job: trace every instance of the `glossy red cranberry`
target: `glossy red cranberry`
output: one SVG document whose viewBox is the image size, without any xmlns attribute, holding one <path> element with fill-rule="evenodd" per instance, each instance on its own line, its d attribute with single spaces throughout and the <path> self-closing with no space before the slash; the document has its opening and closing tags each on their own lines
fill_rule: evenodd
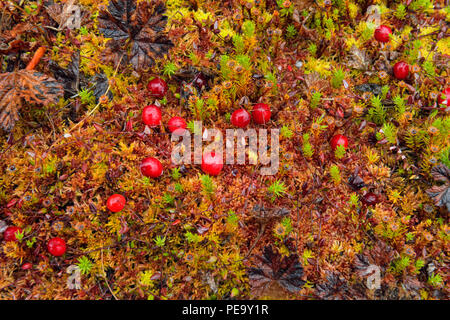
<svg viewBox="0 0 450 320">
<path fill-rule="evenodd" d="M 51 254 L 58 257 L 63 255 L 66 251 L 66 244 L 64 240 L 58 237 L 57 237 L 50 239 L 47 245 L 47 248 L 50 254 Z"/>
<path fill-rule="evenodd" d="M 158 99 L 162 99 L 166 94 L 168 90 L 168 87 L 165 81 L 159 78 L 154 78 L 148 83 L 147 88 L 154 97 Z"/>
<path fill-rule="evenodd" d="M 247 126 L 249 124 L 251 117 L 249 113 L 249 112 L 244 109 L 237 109 L 239 110 L 235 110 L 231 116 L 231 122 L 234 126 L 242 128 Z"/>
<path fill-rule="evenodd" d="M 179 117 L 175 116 L 170 119 L 168 123 L 168 128 L 171 133 L 175 132 L 177 129 L 177 133 L 183 133 L 184 129 L 188 128 L 187 127 L 187 124 L 185 120 L 181 117 Z"/>
<path fill-rule="evenodd" d="M 348 140 L 346 136 L 339 134 L 334 136 L 333 137 L 330 141 L 331 147 L 335 151 L 338 146 L 343 145 L 346 149 L 348 146 Z"/>
<path fill-rule="evenodd" d="M 32 264 L 27 262 L 28 263 L 24 263 L 21 268 L 23 270 L 28 270 L 32 268 Z"/>
<path fill-rule="evenodd" d="M 394 75 L 397 79 L 401 80 L 406 79 L 409 73 L 409 66 L 406 62 L 400 61 L 395 64 L 393 68 Z"/>
<path fill-rule="evenodd" d="M 162 116 L 160 108 L 155 105 L 149 105 L 144 108 L 142 114 L 142 121 L 147 125 L 151 127 L 157 126 L 160 124 Z"/>
<path fill-rule="evenodd" d="M 214 176 L 218 175 L 221 171 L 223 167 L 223 160 L 219 155 L 214 152 L 208 152 L 210 153 L 203 154 L 202 159 L 201 169 L 206 173 Z"/>
<path fill-rule="evenodd" d="M 445 106 L 445 107 L 449 107 L 450 105 L 450 87 L 445 88 L 440 94 L 438 98 L 438 104 L 441 105 L 441 104 Z M 444 96 L 445 98 L 445 99 L 443 98 Z"/>
<path fill-rule="evenodd" d="M 389 41 L 389 35 L 392 34 L 392 29 L 385 25 L 381 25 L 377 28 L 376 29 L 374 35 L 375 39 L 380 42 L 385 43 Z"/>
<path fill-rule="evenodd" d="M 370 191 L 363 196 L 362 201 L 365 205 L 369 206 L 373 206 L 377 204 L 379 201 L 378 196 Z"/>
<path fill-rule="evenodd" d="M 107 200 L 107 207 L 110 211 L 114 212 L 118 212 L 122 210 L 124 207 L 126 203 L 126 200 L 124 196 L 119 194 L 112 194 Z"/>
<path fill-rule="evenodd" d="M 155 178 L 160 177 L 163 171 L 163 167 L 161 163 L 158 159 L 152 157 L 148 157 L 141 161 L 140 169 L 142 174 L 147 177 Z"/>
<path fill-rule="evenodd" d="M 22 232 L 22 229 L 18 227 L 14 226 L 9 226 L 4 232 L 4 241 L 17 241 L 16 234 L 18 232 Z"/>
<path fill-rule="evenodd" d="M 266 104 L 262 103 L 256 103 L 254 107 L 252 112 L 253 120 L 258 124 L 263 124 L 267 123 L 270 119 L 271 115 L 270 107 Z"/>
</svg>

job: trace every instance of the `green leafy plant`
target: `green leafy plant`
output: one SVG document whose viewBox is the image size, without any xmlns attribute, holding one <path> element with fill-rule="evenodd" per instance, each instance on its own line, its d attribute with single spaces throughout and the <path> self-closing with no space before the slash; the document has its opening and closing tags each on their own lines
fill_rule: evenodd
<svg viewBox="0 0 450 320">
<path fill-rule="evenodd" d="M 174 203 L 175 197 L 168 193 L 164 193 L 162 199 L 162 201 L 164 204 L 171 205 Z"/>
<path fill-rule="evenodd" d="M 312 93 L 311 97 L 311 101 L 310 105 L 313 109 L 317 108 L 320 102 L 322 95 L 322 93 L 318 91 L 316 91 Z"/>
<path fill-rule="evenodd" d="M 406 9 L 405 5 L 401 3 L 402 4 L 397 5 L 396 11 L 394 13 L 395 17 L 401 20 L 405 19 L 406 15 Z"/>
<path fill-rule="evenodd" d="M 280 135 L 285 138 L 290 138 L 292 137 L 294 133 L 293 132 L 288 126 L 284 125 L 285 126 L 281 127 L 280 131 Z"/>
<path fill-rule="evenodd" d="M 343 69 L 339 68 L 337 68 L 333 73 L 333 75 L 331 81 L 333 88 L 339 88 L 342 86 L 344 78 L 345 78 L 345 73 Z"/>
<path fill-rule="evenodd" d="M 309 140 L 310 140 L 310 136 L 308 133 L 304 133 L 303 136 L 303 141 L 302 150 L 305 157 L 309 159 L 313 157 L 314 151 L 313 147 Z"/>
<path fill-rule="evenodd" d="M 277 179 L 268 187 L 268 191 L 271 196 L 271 201 L 273 201 L 277 198 L 283 196 L 286 192 L 286 187 L 283 181 Z"/>
<path fill-rule="evenodd" d="M 396 112 L 400 115 L 401 115 L 406 112 L 406 105 L 404 100 L 401 96 L 397 95 L 393 97 L 393 101 L 394 103 L 396 108 Z"/>
<path fill-rule="evenodd" d="M 384 123 L 382 129 L 382 131 L 387 141 L 392 144 L 396 144 L 397 142 L 397 131 L 394 125 L 389 123 Z"/>
<path fill-rule="evenodd" d="M 215 187 L 212 179 L 209 175 L 203 174 L 199 176 L 201 181 L 203 192 L 208 196 L 212 196 L 214 193 Z"/>
<path fill-rule="evenodd" d="M 289 39 L 294 38 L 297 34 L 297 30 L 294 25 L 291 24 L 287 26 L 286 31 L 286 37 Z"/>
<path fill-rule="evenodd" d="M 428 283 L 434 287 L 437 287 L 442 285 L 443 281 L 442 277 L 438 274 L 432 273 L 428 278 Z"/>
<path fill-rule="evenodd" d="M 330 175 L 333 181 L 336 185 L 340 184 L 342 180 L 340 171 L 338 166 L 333 164 L 330 168 L 329 173 L 330 171 Z"/>
<path fill-rule="evenodd" d="M 161 247 L 165 246 L 166 241 L 166 237 L 160 236 L 156 236 L 156 239 L 155 237 L 154 241 L 156 245 L 156 246 Z"/>
<path fill-rule="evenodd" d="M 371 100 L 370 100 L 372 107 L 368 109 L 368 114 L 369 120 L 370 120 L 379 125 L 381 125 L 385 122 L 387 114 L 387 112 L 384 106 L 382 105 L 381 98 L 377 96 L 372 96 Z"/>
<path fill-rule="evenodd" d="M 181 178 L 180 168 L 176 167 L 171 169 L 171 175 L 172 179 L 177 180 Z"/>
<path fill-rule="evenodd" d="M 78 259 L 77 267 L 78 266 L 81 272 L 81 273 L 86 275 L 89 274 L 93 266 L 93 264 L 88 257 L 84 256 L 80 257 Z"/>
<path fill-rule="evenodd" d="M 175 63 L 174 63 L 170 61 L 164 65 L 163 72 L 163 74 L 169 77 L 169 78 L 173 76 L 176 72 L 178 69 L 178 68 Z"/>
</svg>

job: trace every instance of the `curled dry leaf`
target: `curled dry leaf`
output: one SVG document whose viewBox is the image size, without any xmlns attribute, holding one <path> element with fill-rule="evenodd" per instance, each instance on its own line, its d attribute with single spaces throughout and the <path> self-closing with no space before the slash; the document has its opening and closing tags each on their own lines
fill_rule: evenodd
<svg viewBox="0 0 450 320">
<path fill-rule="evenodd" d="M 16 122 L 19 118 L 19 111 L 24 101 L 29 103 L 46 105 L 51 103 L 55 103 L 63 94 L 63 88 L 56 80 L 44 74 L 38 72 L 25 70 L 20 70 L 13 72 L 0 74 L 0 126 L 6 130 L 11 130 Z"/>
</svg>

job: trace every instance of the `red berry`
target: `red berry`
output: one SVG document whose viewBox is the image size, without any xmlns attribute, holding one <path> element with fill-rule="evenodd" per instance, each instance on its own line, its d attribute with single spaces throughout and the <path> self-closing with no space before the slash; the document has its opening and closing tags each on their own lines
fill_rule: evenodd
<svg viewBox="0 0 450 320">
<path fill-rule="evenodd" d="M 148 83 L 147 88 L 155 98 L 160 99 L 162 99 L 166 94 L 168 90 L 168 87 L 165 81 L 159 78 L 154 78 Z"/>
<path fill-rule="evenodd" d="M 333 137 L 330 142 L 331 146 L 331 147 L 334 151 L 338 146 L 343 145 L 346 149 L 348 146 L 348 140 L 346 136 L 340 134 L 333 136 Z"/>
<path fill-rule="evenodd" d="M 385 43 L 389 41 L 389 35 L 392 34 L 392 30 L 388 26 L 382 25 L 381 25 L 377 28 L 376 29 L 374 35 L 375 39 L 380 42 Z"/>
<path fill-rule="evenodd" d="M 254 106 L 252 114 L 254 121 L 258 124 L 263 124 L 269 121 L 271 116 L 271 114 L 270 107 L 266 104 L 262 103 L 258 103 Z"/>
<path fill-rule="evenodd" d="M 210 153 L 203 154 L 202 159 L 201 169 L 206 173 L 215 176 L 219 174 L 223 167 L 223 159 L 218 156 L 215 152 L 208 152 Z"/>
<path fill-rule="evenodd" d="M 161 163 L 158 159 L 151 157 L 149 157 L 142 160 L 140 167 L 141 172 L 144 176 L 154 178 L 160 177 L 163 171 L 163 167 Z"/>
<path fill-rule="evenodd" d="M 47 248 L 50 254 L 51 254 L 58 257 L 63 255 L 66 251 L 66 244 L 64 240 L 58 237 L 57 237 L 50 239 L 47 245 Z"/>
<path fill-rule="evenodd" d="M 142 121 L 147 125 L 151 127 L 157 126 L 160 124 L 161 120 L 162 117 L 160 108 L 155 105 L 149 105 L 144 108 L 142 114 Z"/>
<path fill-rule="evenodd" d="M 362 202 L 368 206 L 372 206 L 376 205 L 379 201 L 378 200 L 378 196 L 375 194 L 371 192 L 369 192 L 365 194 L 362 199 Z"/>
<path fill-rule="evenodd" d="M 107 200 L 107 207 L 110 211 L 114 212 L 118 212 L 122 210 L 124 207 L 126 203 L 126 201 L 125 197 L 119 194 L 112 194 Z"/>
<path fill-rule="evenodd" d="M 17 241 L 16 234 L 18 232 L 22 232 L 22 229 L 18 227 L 14 226 L 9 226 L 4 232 L 4 241 Z"/>
<path fill-rule="evenodd" d="M 250 114 L 244 109 L 237 109 L 239 110 L 235 110 L 231 116 L 231 122 L 234 126 L 242 128 L 247 126 L 249 124 L 250 120 Z"/>
<path fill-rule="evenodd" d="M 393 68 L 394 75 L 397 79 L 401 80 L 406 79 L 409 73 L 409 66 L 406 62 L 400 61 L 395 64 Z"/>
<path fill-rule="evenodd" d="M 32 264 L 30 263 L 24 263 L 21 268 L 23 270 L 28 270 L 32 268 Z"/>
<path fill-rule="evenodd" d="M 441 106 L 441 104 L 447 107 L 450 106 L 450 87 L 447 87 L 447 88 L 443 90 L 441 94 L 440 94 L 438 98 L 438 102 Z M 442 96 L 445 96 L 445 99 L 442 98 Z"/>
<path fill-rule="evenodd" d="M 172 133 L 177 130 L 177 133 L 183 133 L 184 129 L 188 128 L 185 119 L 175 116 L 170 119 L 168 123 L 168 128 L 171 133 Z"/>
</svg>

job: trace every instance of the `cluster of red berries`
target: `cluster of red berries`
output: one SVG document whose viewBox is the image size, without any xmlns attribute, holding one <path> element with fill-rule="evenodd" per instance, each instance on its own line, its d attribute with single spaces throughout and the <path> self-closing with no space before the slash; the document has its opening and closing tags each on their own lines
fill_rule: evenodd
<svg viewBox="0 0 450 320">
<path fill-rule="evenodd" d="M 147 106 L 143 109 L 142 116 L 142 120 L 144 124 L 150 127 L 155 127 L 160 125 L 162 117 L 162 113 L 160 108 L 153 104 Z M 154 78 L 148 83 L 147 88 L 153 97 L 160 99 L 164 98 L 168 90 L 168 86 L 164 80 L 159 78 Z M 180 117 L 174 117 L 169 120 L 168 125 L 169 131 L 172 132 L 179 129 L 183 130 L 186 129 L 187 125 L 186 121 Z"/>
<path fill-rule="evenodd" d="M 386 43 L 390 40 L 390 36 L 392 32 L 391 28 L 385 25 L 380 25 L 375 31 L 374 36 L 376 40 L 382 43 Z M 406 79 L 409 74 L 409 66 L 406 62 L 402 61 L 398 62 L 394 65 L 393 70 L 394 75 L 397 79 L 402 80 Z"/>
<path fill-rule="evenodd" d="M 58 257 L 63 255 L 66 251 L 66 244 L 64 240 L 58 237 L 54 237 L 48 241 L 47 246 L 48 252 L 54 256 Z M 17 241 L 17 234 L 22 232 L 22 228 L 15 226 L 9 226 L 4 232 L 3 237 L 4 241 Z M 24 270 L 31 268 L 31 264 L 27 263 L 22 266 Z"/>
<path fill-rule="evenodd" d="M 203 155 L 201 169 L 206 173 L 213 175 L 218 175 L 221 171 L 223 167 L 223 160 L 214 151 Z M 156 158 L 145 158 L 141 164 L 141 171 L 144 176 L 155 178 L 161 176 L 163 168 L 161 164 Z M 142 119 L 145 124 L 151 127 L 160 125 L 162 114 L 160 108 L 155 105 L 149 105 L 144 108 L 142 115 Z M 264 124 L 268 122 L 271 116 L 271 111 L 269 105 L 262 103 L 258 103 L 253 107 L 252 115 L 254 122 L 258 124 Z M 164 97 L 168 88 L 166 82 L 158 77 L 149 82 L 147 88 L 151 93 L 151 95 L 159 99 Z M 234 126 L 242 128 L 246 127 L 250 122 L 251 118 L 250 114 L 244 109 L 239 109 L 234 111 L 231 117 L 231 121 Z M 182 134 L 187 127 L 185 119 L 178 117 L 172 117 L 168 123 L 168 128 L 171 133 L 175 133 Z"/>
<path fill-rule="evenodd" d="M 393 71 L 395 78 L 399 80 L 403 80 L 407 78 L 409 74 L 410 69 L 409 64 L 403 61 L 399 61 L 393 66 Z M 382 43 L 386 43 L 390 40 L 390 36 L 392 33 L 392 29 L 385 25 L 380 25 L 375 31 L 374 36 L 377 41 Z M 447 107 L 449 106 L 450 96 L 450 88 L 445 88 L 441 94 L 438 98 L 438 104 Z"/>
<path fill-rule="evenodd" d="M 140 167 L 141 171 L 144 176 L 156 178 L 160 176 L 163 170 L 162 165 L 156 158 L 148 157 L 143 160 Z M 145 124 L 153 127 L 159 125 L 161 121 L 161 110 L 155 105 L 149 105 L 143 109 L 142 119 Z M 147 87 L 151 94 L 158 99 L 162 99 L 165 95 L 167 93 L 168 87 L 164 80 L 156 78 L 149 82 Z M 47 242 L 47 251 L 54 256 L 62 256 L 66 251 L 66 243 L 62 238 L 54 237 Z M 112 194 L 107 200 L 107 208 L 113 212 L 119 212 L 125 207 L 126 201 L 125 196 L 118 194 Z M 174 117 L 170 120 L 168 125 L 170 132 L 180 129 L 185 129 L 187 126 L 186 121 L 182 118 L 178 117 Z M 14 226 L 10 226 L 5 231 L 3 237 L 4 241 L 17 241 L 17 234 L 22 232 L 21 228 Z M 31 268 L 31 264 L 27 263 L 21 267 L 25 270 Z"/>
<path fill-rule="evenodd" d="M 142 160 L 140 168 L 142 174 L 147 177 L 156 178 L 160 176 L 163 171 L 163 167 L 161 163 L 157 158 L 149 157 Z M 143 108 L 142 119 L 143 123 L 148 126 L 153 127 L 160 125 L 162 116 L 160 108 L 155 105 L 150 105 Z M 151 95 L 161 100 L 166 94 L 168 90 L 168 87 L 165 81 L 159 78 L 154 78 L 148 83 L 147 88 Z M 187 122 L 181 117 L 172 117 L 168 123 L 168 128 L 171 133 L 177 131 L 180 135 L 187 127 Z"/>
<path fill-rule="evenodd" d="M 163 171 L 163 167 L 160 161 L 153 157 L 147 157 L 141 161 L 140 170 L 143 175 L 147 177 L 156 178 L 160 176 Z M 145 125 L 152 127 L 160 125 L 162 116 L 161 109 L 157 106 L 152 104 L 145 107 L 142 113 L 142 120 Z M 159 78 L 155 78 L 148 83 L 147 88 L 153 97 L 160 99 L 164 98 L 168 90 L 168 87 L 165 81 Z M 126 201 L 125 197 L 120 194 L 113 194 L 108 198 L 106 203 L 108 210 L 115 213 L 120 212 L 125 207 Z M 186 121 L 180 117 L 174 117 L 169 121 L 168 125 L 170 132 L 180 129 L 185 129 L 187 126 Z"/>
<path fill-rule="evenodd" d="M 271 112 L 270 108 L 267 104 L 263 103 L 257 103 L 254 107 L 252 112 L 252 116 L 255 123 L 260 124 L 264 124 L 269 121 L 271 116 Z M 231 116 L 231 123 L 235 126 L 240 128 L 244 128 L 250 123 L 251 117 L 248 111 L 244 109 L 235 110 Z"/>
</svg>

